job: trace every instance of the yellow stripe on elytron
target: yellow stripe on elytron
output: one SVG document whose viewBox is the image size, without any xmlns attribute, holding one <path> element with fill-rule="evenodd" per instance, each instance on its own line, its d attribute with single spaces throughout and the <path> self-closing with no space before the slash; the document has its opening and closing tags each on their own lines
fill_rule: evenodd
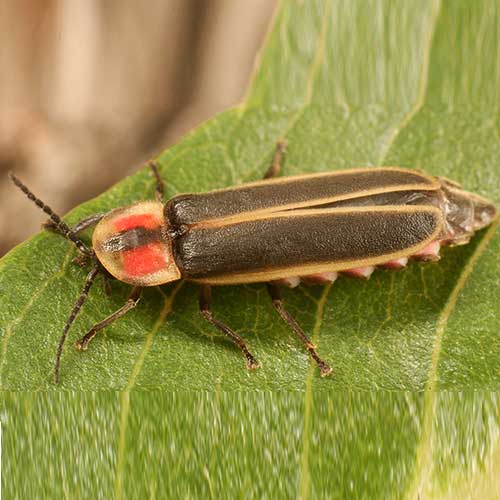
<svg viewBox="0 0 500 500">
<path fill-rule="evenodd" d="M 307 178 L 330 177 L 347 174 L 365 173 L 371 171 L 375 172 L 386 171 L 396 171 L 419 176 L 428 181 L 428 183 L 424 186 L 439 186 L 439 182 L 436 177 L 417 170 L 399 167 L 384 167 L 376 167 L 344 169 L 326 172 L 321 172 L 288 176 L 277 177 L 250 182 L 235 186 L 212 190 L 204 193 L 178 193 L 181 194 L 208 194 L 215 193 L 215 194 L 226 191 L 235 191 L 256 186 L 274 184 L 279 184 L 291 181 L 299 181 Z"/>
<path fill-rule="evenodd" d="M 333 215 L 349 213 L 402 213 L 431 212 L 437 215 L 442 224 L 442 211 L 436 207 L 425 205 L 384 205 L 386 206 L 358 207 L 352 207 L 299 209 L 291 211 L 261 212 L 248 212 L 245 217 L 231 217 L 218 219 L 190 225 L 190 230 L 221 227 L 239 224 L 245 222 L 249 222 L 267 219 L 282 218 L 292 218 L 310 217 L 316 215 Z"/>
<path fill-rule="evenodd" d="M 406 184 L 360 191 L 353 193 L 347 193 L 343 195 L 321 198 L 294 203 L 276 205 L 261 209 L 245 211 L 238 215 L 222 216 L 217 218 L 209 219 L 188 224 L 189 227 L 212 225 L 221 221 L 248 220 L 248 216 L 268 214 L 295 209 L 300 209 L 341 201 L 392 192 L 401 192 L 415 190 L 435 191 L 440 187 L 439 183 L 436 179 L 436 185 L 420 184 Z M 200 193 L 206 195 L 214 191 L 207 193 Z M 377 204 L 372 207 L 377 207 Z"/>
</svg>

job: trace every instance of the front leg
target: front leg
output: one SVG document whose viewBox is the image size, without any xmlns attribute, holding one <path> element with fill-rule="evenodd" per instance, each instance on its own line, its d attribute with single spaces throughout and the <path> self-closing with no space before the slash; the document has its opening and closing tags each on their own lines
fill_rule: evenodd
<svg viewBox="0 0 500 500">
<path fill-rule="evenodd" d="M 98 223 L 106 214 L 104 213 L 97 213 L 83 219 L 74 225 L 70 230 L 71 235 L 75 236 L 82 232 L 86 229 Z M 66 237 L 68 236 L 50 219 L 41 225 L 46 229 L 53 230 Z"/>
<path fill-rule="evenodd" d="M 203 318 L 227 336 L 239 347 L 246 358 L 247 362 L 247 369 L 255 369 L 259 367 L 259 363 L 255 359 L 248 349 L 242 338 L 234 332 L 227 326 L 225 324 L 214 318 L 211 309 L 211 289 L 209 285 L 201 285 L 199 301 L 200 312 Z"/>
<path fill-rule="evenodd" d="M 103 320 L 92 327 L 81 339 L 76 342 L 76 346 L 77 350 L 87 350 L 88 345 L 100 330 L 101 330 L 123 316 L 130 310 L 136 307 L 140 299 L 142 288 L 138 287 L 134 287 L 127 301 L 123 306 Z"/>
<path fill-rule="evenodd" d="M 71 239 L 76 239 L 78 234 L 90 227 L 98 223 L 107 213 L 97 213 L 83 219 L 77 223 L 66 233 L 54 221 L 50 219 L 43 224 L 42 225 L 45 229 L 52 230 L 62 235 L 63 237 Z M 79 247 L 80 252 L 73 260 L 74 263 L 81 267 L 87 266 L 93 257 L 93 251 L 86 252 L 82 252 Z"/>
</svg>

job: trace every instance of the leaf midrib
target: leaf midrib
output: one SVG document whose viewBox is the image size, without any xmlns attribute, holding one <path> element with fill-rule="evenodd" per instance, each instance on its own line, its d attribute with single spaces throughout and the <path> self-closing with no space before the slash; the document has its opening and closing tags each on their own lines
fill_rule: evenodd
<svg viewBox="0 0 500 500">
<path fill-rule="evenodd" d="M 434 345 L 432 353 L 428 379 L 425 387 L 423 425 L 420 439 L 417 446 L 415 471 L 406 497 L 410 500 L 418 497 L 425 485 L 429 484 L 429 477 L 432 467 L 432 458 L 431 441 L 433 431 L 438 377 L 437 376 L 438 366 L 443 339 L 449 319 L 456 305 L 460 295 L 473 271 L 480 257 L 484 252 L 495 233 L 500 222 L 498 217 L 483 237 L 480 243 L 468 260 L 459 276 L 437 321 Z"/>
</svg>

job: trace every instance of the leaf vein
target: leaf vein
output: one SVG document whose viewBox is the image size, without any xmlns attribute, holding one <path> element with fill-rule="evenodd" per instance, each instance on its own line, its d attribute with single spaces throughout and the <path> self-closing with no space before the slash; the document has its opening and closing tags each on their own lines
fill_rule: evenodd
<svg viewBox="0 0 500 500">
<path fill-rule="evenodd" d="M 424 489 L 429 483 L 432 465 L 432 455 L 431 442 L 433 430 L 433 419 L 435 411 L 438 362 L 441 353 L 442 343 L 448 321 L 455 307 L 460 294 L 474 270 L 475 266 L 494 235 L 500 221 L 498 218 L 488 230 L 479 245 L 469 259 L 458 279 L 437 321 L 436 334 L 431 359 L 431 365 L 427 382 L 425 388 L 423 426 L 420 440 L 416 454 L 416 467 L 407 498 L 413 499 L 422 494 Z"/>
<path fill-rule="evenodd" d="M 431 19 L 424 49 L 424 54 L 421 77 L 416 101 L 409 111 L 405 114 L 399 125 L 395 127 L 386 144 L 383 145 L 378 164 L 383 166 L 391 149 L 401 131 L 404 130 L 409 123 L 422 107 L 425 101 L 428 80 L 431 50 L 441 6 L 441 0 L 434 0 L 432 4 Z"/>
<path fill-rule="evenodd" d="M 314 361 L 310 360 L 306 376 L 306 382 L 304 394 L 304 420 L 303 429 L 302 450 L 300 464 L 300 474 L 299 497 L 302 500 L 309 498 L 310 492 L 309 454 L 309 444 L 311 428 L 311 416 L 313 400 L 312 389 L 313 376 L 316 366 Z M 324 315 L 324 309 L 332 284 L 325 286 L 321 296 L 317 303 L 316 319 L 311 340 L 313 344 L 317 345 Z"/>
<path fill-rule="evenodd" d="M 33 304 L 43 292 L 51 283 L 64 276 L 66 267 L 68 263 L 72 248 L 68 248 L 66 255 L 60 270 L 42 283 L 38 289 L 33 293 L 20 312 L 18 316 L 7 324 L 3 338 L 2 347 L 2 352 L 0 364 L 0 388 L 3 388 L 3 371 L 7 354 L 9 342 L 14 330 L 12 329 L 25 318 Z"/>
<path fill-rule="evenodd" d="M 144 345 L 134 365 L 128 382 L 125 391 L 129 391 L 133 388 L 142 369 L 146 357 L 153 343 L 155 336 L 159 329 L 164 323 L 167 316 L 172 310 L 173 303 L 176 296 L 184 284 L 184 281 L 180 281 L 169 296 L 164 299 L 164 303 L 157 320 L 150 331 L 147 335 Z"/>
</svg>

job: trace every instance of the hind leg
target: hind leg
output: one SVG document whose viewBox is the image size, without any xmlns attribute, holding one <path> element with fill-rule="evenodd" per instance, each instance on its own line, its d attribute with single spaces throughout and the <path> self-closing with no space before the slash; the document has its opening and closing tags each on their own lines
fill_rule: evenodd
<svg viewBox="0 0 500 500">
<path fill-rule="evenodd" d="M 282 299 L 281 291 L 277 285 L 269 283 L 268 285 L 268 290 L 272 300 L 273 305 L 281 317 L 292 329 L 301 341 L 319 367 L 322 377 L 329 376 L 332 371 L 331 367 L 323 360 L 318 355 L 313 344 L 296 321 L 284 307 Z"/>
<path fill-rule="evenodd" d="M 286 145 L 284 139 L 277 142 L 273 159 L 270 166 L 262 179 L 267 179 L 275 177 L 280 174 L 281 166 L 282 162 L 285 151 L 285 147 Z"/>
</svg>

